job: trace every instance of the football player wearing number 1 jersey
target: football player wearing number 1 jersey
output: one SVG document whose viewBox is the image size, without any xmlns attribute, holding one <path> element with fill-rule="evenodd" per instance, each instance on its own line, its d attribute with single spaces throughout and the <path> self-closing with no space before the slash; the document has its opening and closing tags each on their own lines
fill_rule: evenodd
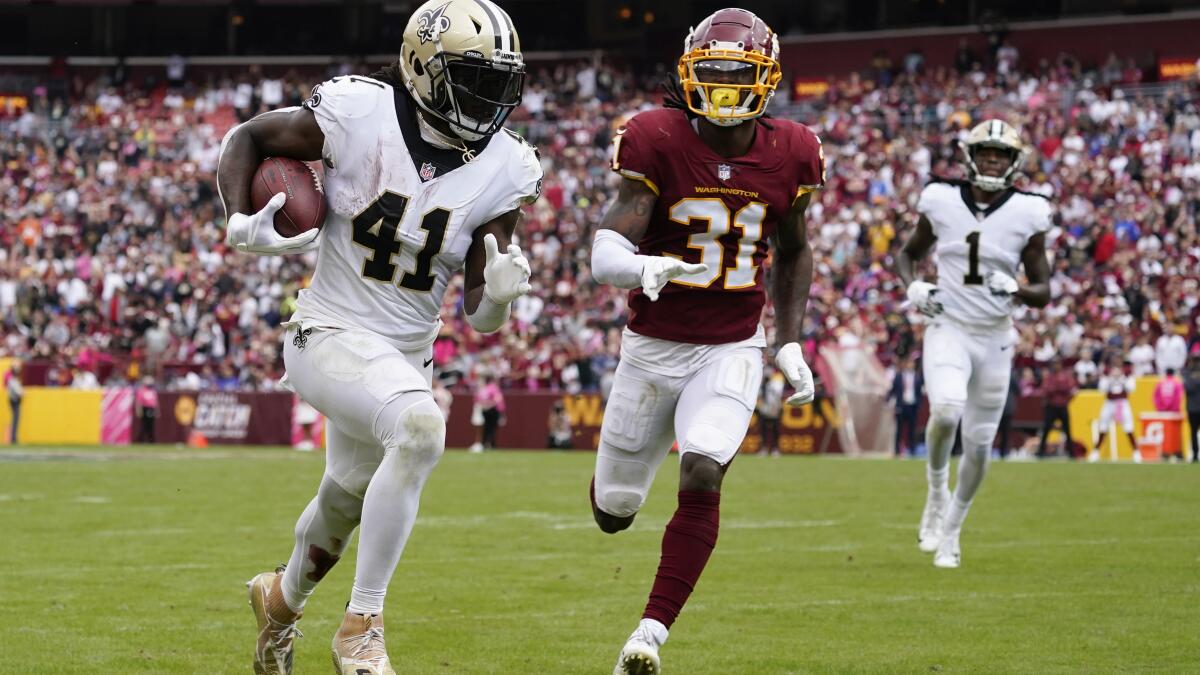
<svg viewBox="0 0 1200 675">
<path fill-rule="evenodd" d="M 960 145 L 967 176 L 965 181 L 936 180 L 922 190 L 917 207 L 920 215 L 915 232 L 898 256 L 898 273 L 908 285 L 907 298 L 932 321 L 924 334 L 923 369 L 930 410 L 926 431 L 928 495 L 917 533 L 920 550 L 934 553 L 934 564 L 944 569 L 960 566 L 959 531 L 983 477 L 1008 394 L 1016 335 L 1012 320 L 1014 301 L 1040 309 L 1050 302 L 1049 265 L 1046 257 L 1045 234 L 1051 227 L 1051 206 L 1045 197 L 1017 190 L 1012 186 L 1026 152 L 1018 132 L 1004 121 L 992 119 L 975 126 Z M 948 490 L 949 455 L 961 421 L 963 451 L 954 494 Z M 915 262 L 937 247 L 937 285 L 915 278 Z M 1023 264 L 1028 283 L 1022 285 L 1016 279 L 1018 266 Z"/>
<path fill-rule="evenodd" d="M 620 360 L 603 421 L 591 495 L 594 518 L 604 532 L 615 533 L 629 527 L 645 499 L 656 472 L 676 440 L 680 449 L 679 502 L 662 540 L 660 565 L 641 621 L 618 655 L 615 674 L 654 674 L 660 671 L 659 649 L 702 573 L 717 539 L 721 482 L 745 435 L 757 399 L 766 339 L 760 320 L 766 297 L 766 257 L 773 248 L 771 286 L 776 316 L 776 362 L 795 390 L 788 403 L 802 406 L 814 398 L 813 378 L 798 343 L 813 270 L 804 215 L 812 191 L 824 184 L 820 140 L 802 124 L 762 117 L 780 76 L 777 36 L 754 13 L 724 8 L 706 19 L 688 35 L 678 67 L 680 81 L 664 108 L 635 115 L 615 138 L 612 167 L 622 178 L 617 196 L 604 216 L 594 240 L 591 271 L 596 281 L 629 289 L 630 322 L 623 335 Z"/>
<path fill-rule="evenodd" d="M 501 127 L 521 98 L 524 69 L 519 40 L 508 15 L 490 0 L 430 0 L 417 9 L 404 30 L 400 62 L 370 77 L 343 77 L 321 84 L 302 107 L 266 113 L 235 129 L 224 144 L 217 179 L 229 215 L 228 242 L 257 254 L 280 254 L 317 247 L 317 265 L 310 288 L 302 292 L 284 338 L 285 383 L 329 419 L 325 473 L 316 494 L 296 524 L 294 547 L 287 568 L 258 575 L 249 583 L 251 603 L 259 625 L 253 665 L 256 673 L 291 673 L 295 626 L 313 589 L 339 559 L 357 526 L 360 530 L 354 583 L 345 615 L 333 641 L 333 664 L 341 675 L 394 675 L 384 644 L 382 613 L 386 590 L 414 523 L 423 485 L 444 451 L 445 423 L 431 392 L 432 343 L 439 332 L 442 298 L 453 273 L 464 268 L 467 321 L 479 332 L 494 332 L 508 319 L 511 301 L 530 291 L 528 263 L 512 240 L 522 205 L 538 197 L 542 172 L 534 149 Z M 250 209 L 249 182 L 262 157 L 271 155 L 323 161 L 329 214 L 321 232 L 285 239 L 273 232 L 272 217 L 285 195 L 279 195 L 259 214 Z"/>
</svg>

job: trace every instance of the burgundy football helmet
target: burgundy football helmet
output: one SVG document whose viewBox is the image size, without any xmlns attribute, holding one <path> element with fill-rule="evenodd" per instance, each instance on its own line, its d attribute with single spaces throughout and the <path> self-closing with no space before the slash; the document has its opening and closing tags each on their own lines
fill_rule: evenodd
<svg viewBox="0 0 1200 675">
<path fill-rule="evenodd" d="M 779 61 L 779 43 L 777 35 L 754 13 L 738 8 L 727 8 L 715 12 L 690 31 L 684 43 L 684 52 L 678 63 L 678 72 L 686 103 L 690 111 L 720 126 L 733 126 L 762 115 L 782 76 Z"/>
</svg>

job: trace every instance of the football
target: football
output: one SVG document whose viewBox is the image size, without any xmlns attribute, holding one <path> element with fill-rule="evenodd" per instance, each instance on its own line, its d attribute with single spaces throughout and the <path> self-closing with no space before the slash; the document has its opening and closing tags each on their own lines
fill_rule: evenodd
<svg viewBox="0 0 1200 675">
<path fill-rule="evenodd" d="M 282 192 L 287 196 L 286 202 L 274 216 L 274 226 L 277 233 L 285 237 L 296 236 L 314 228 L 320 228 L 325 220 L 327 209 L 320 177 L 310 165 L 300 160 L 281 157 L 268 157 L 262 161 L 254 175 L 251 188 L 251 202 L 255 211 L 261 210 L 275 194 Z"/>
</svg>

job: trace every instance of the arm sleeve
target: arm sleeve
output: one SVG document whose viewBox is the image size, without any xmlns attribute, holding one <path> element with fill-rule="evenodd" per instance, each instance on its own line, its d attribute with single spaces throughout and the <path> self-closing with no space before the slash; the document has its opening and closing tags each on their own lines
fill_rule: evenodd
<svg viewBox="0 0 1200 675">
<path fill-rule="evenodd" d="M 624 127 L 619 130 L 613 140 L 613 153 L 611 169 L 623 177 L 644 182 L 656 195 L 660 194 L 661 176 L 657 161 L 658 153 L 654 152 L 646 136 L 644 121 L 640 115 L 632 118 Z"/>
<path fill-rule="evenodd" d="M 609 229 L 599 229 L 596 233 L 592 250 L 591 266 L 592 276 L 597 282 L 627 289 L 637 288 L 641 286 L 644 263 L 643 257 L 636 254 L 636 246 L 621 234 Z"/>
<path fill-rule="evenodd" d="M 496 303 L 484 290 L 482 298 L 474 314 L 466 314 L 467 322 L 479 333 L 492 333 L 498 330 L 509 318 L 511 309 L 511 303 L 507 304 Z"/>
<path fill-rule="evenodd" d="M 310 96 L 302 105 L 312 111 L 324 136 L 323 157 L 327 166 L 334 170 L 343 170 L 343 163 L 348 164 L 358 151 L 352 141 L 356 132 L 360 139 L 367 125 L 361 124 L 361 120 L 372 114 L 384 94 L 390 93 L 387 86 L 370 78 L 347 76 L 332 79 L 317 85 Z"/>
</svg>

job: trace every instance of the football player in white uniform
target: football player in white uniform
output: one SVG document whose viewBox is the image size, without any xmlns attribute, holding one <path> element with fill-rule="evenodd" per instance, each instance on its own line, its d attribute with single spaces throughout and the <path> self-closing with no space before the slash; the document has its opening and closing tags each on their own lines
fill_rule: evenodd
<svg viewBox="0 0 1200 675">
<path fill-rule="evenodd" d="M 519 40 L 508 15 L 489 0 L 435 0 L 419 6 L 405 29 L 399 63 L 369 77 L 339 77 L 319 85 L 302 107 L 266 113 L 238 127 L 225 139 L 217 179 L 229 218 L 227 241 L 242 251 L 271 256 L 316 248 L 317 262 L 310 289 L 302 291 L 284 337 L 285 383 L 329 419 L 326 470 L 316 495 L 300 517 L 287 567 L 255 576 L 248 587 L 260 628 L 254 662 L 255 673 L 290 673 L 297 622 L 314 587 L 338 560 L 356 527 L 360 527 L 355 579 L 345 617 L 332 642 L 336 672 L 353 675 L 393 674 L 384 643 L 382 612 L 386 590 L 415 520 L 421 489 L 444 450 L 445 421 L 431 394 L 432 343 L 439 330 L 442 298 L 452 273 L 465 267 L 465 303 L 468 321 L 479 332 L 494 332 L 508 319 L 511 301 L 530 291 L 528 262 L 512 240 L 522 205 L 537 198 L 542 174 L 535 149 L 501 127 L 521 98 L 524 70 Z M 322 230 L 281 238 L 272 227 L 273 214 L 284 203 L 282 193 L 256 214 L 250 206 L 249 184 L 256 167 L 266 155 L 324 161 L 328 216 Z"/>
<path fill-rule="evenodd" d="M 935 553 L 934 565 L 950 569 L 960 565 L 959 537 L 962 523 L 985 473 L 992 443 L 1006 403 L 1016 335 L 1011 318 L 1014 301 L 1041 308 L 1050 302 L 1049 271 L 1044 235 L 1051 227 L 1052 210 L 1047 198 L 1017 190 L 1012 185 L 1026 152 L 1018 132 L 1004 121 L 993 119 L 978 124 L 960 144 L 967 173 L 967 181 L 935 181 L 922 190 L 917 207 L 920 216 L 914 235 L 908 240 L 898 258 L 898 272 L 908 286 L 907 297 L 916 308 L 930 318 L 923 344 L 924 375 L 931 412 L 926 429 L 928 496 L 919 526 L 918 543 L 922 551 Z M 948 489 L 949 455 L 961 421 L 963 453 L 953 497 Z M 915 264 L 936 246 L 937 285 L 918 279 Z M 1018 282 L 1018 266 L 1023 264 L 1028 282 Z"/>
</svg>

